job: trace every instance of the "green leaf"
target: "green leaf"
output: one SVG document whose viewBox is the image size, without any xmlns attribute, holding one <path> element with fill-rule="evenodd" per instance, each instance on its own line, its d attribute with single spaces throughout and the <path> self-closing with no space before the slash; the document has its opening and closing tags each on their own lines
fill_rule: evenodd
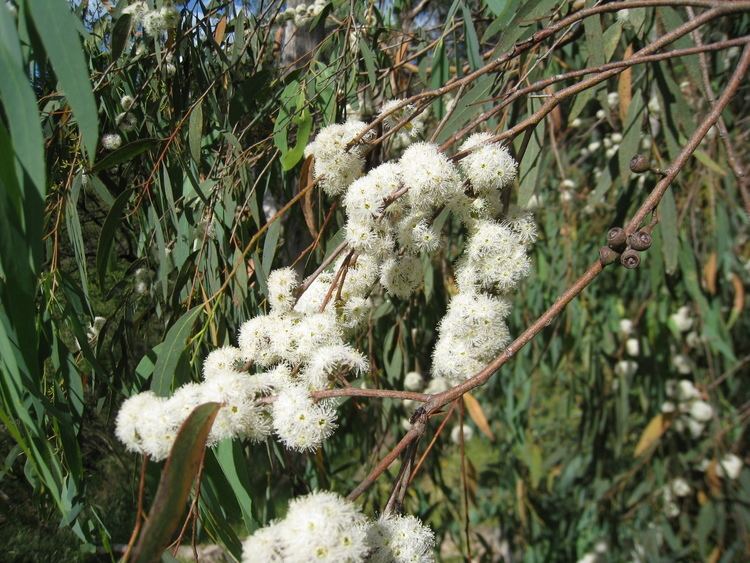
<svg viewBox="0 0 750 563">
<path fill-rule="evenodd" d="M 523 160 L 520 164 L 519 177 L 519 181 L 520 185 L 518 197 L 518 205 L 524 207 L 529 201 L 534 194 L 537 186 L 538 179 L 545 176 L 540 174 L 544 152 L 541 150 L 544 144 L 545 126 L 544 120 L 538 126 L 533 129 Z M 541 101 L 537 99 L 529 99 L 529 110 L 530 114 L 537 110 L 541 105 Z"/>
<path fill-rule="evenodd" d="M 207 403 L 197 407 L 181 426 L 172 449 L 163 469 L 155 498 L 142 532 L 133 551 L 131 561 L 149 563 L 159 560 L 163 551 L 169 543 L 185 511 L 192 484 L 199 470 L 204 453 L 207 438 L 220 407 L 220 403 Z"/>
<path fill-rule="evenodd" d="M 359 43 L 359 47 L 362 54 L 369 81 L 371 87 L 375 88 L 377 81 L 375 58 L 374 54 L 364 39 L 360 39 Z"/>
<path fill-rule="evenodd" d="M 81 286 L 86 299 L 89 300 L 88 285 L 87 264 L 81 226 L 77 208 L 77 204 L 82 182 L 81 173 L 74 180 L 70 193 L 66 199 L 66 206 L 65 217 L 68 235 L 73 249 L 76 263 L 78 268 Z"/>
<path fill-rule="evenodd" d="M 109 262 L 109 258 L 114 242 L 115 233 L 118 226 L 123 215 L 124 210 L 133 191 L 126 190 L 117 197 L 109 211 L 102 227 L 97 247 L 96 262 L 97 273 L 100 287 L 104 288 L 104 284 Z"/>
<path fill-rule="evenodd" d="M 663 241 L 662 247 L 665 269 L 667 273 L 671 274 L 676 270 L 678 262 L 679 250 L 679 240 L 677 222 L 677 210 L 671 186 L 666 191 L 658 207 L 659 219 L 659 226 Z"/>
<path fill-rule="evenodd" d="M 267 278 L 272 268 L 272 265 L 281 231 L 281 221 L 277 220 L 270 225 L 266 234 L 264 242 L 262 258 L 262 268 L 264 273 Z"/>
<path fill-rule="evenodd" d="M 247 532 L 251 531 L 257 524 L 253 518 L 251 510 L 254 503 L 250 494 L 251 482 L 249 471 L 243 455 L 243 449 L 236 441 L 225 440 L 220 442 L 215 452 L 217 460 L 226 479 L 230 486 L 240 508 Z"/>
<path fill-rule="evenodd" d="M 43 152 L 43 138 L 36 103 L 36 96 L 22 67 L 18 51 L 8 49 L 7 45 L 20 44 L 14 25 L 5 23 L 10 16 L 6 9 L 0 12 L 0 21 L 2 21 L 3 41 L 0 45 L 0 95 L 8 125 L 16 158 L 18 159 L 17 176 L 20 181 L 24 177 L 24 171 L 34 184 L 40 198 L 44 199 L 46 190 L 45 179 L 45 168 Z M 8 38 L 7 33 L 13 34 Z"/>
<path fill-rule="evenodd" d="M 623 186 L 627 186 L 627 184 L 632 175 L 629 165 L 631 159 L 638 151 L 643 134 L 642 127 L 644 105 L 643 98 L 638 91 L 629 106 L 625 124 L 623 131 L 623 138 L 618 153 L 618 160 L 621 178 Z"/>
<path fill-rule="evenodd" d="M 605 62 L 609 62 L 611 59 L 618 45 L 622 32 L 622 25 L 618 22 L 606 29 L 603 35 L 604 55 Z"/>
<path fill-rule="evenodd" d="M 283 170 L 287 171 L 294 167 L 300 161 L 304 155 L 304 151 L 309 140 L 313 122 L 312 115 L 305 106 L 299 115 L 296 115 L 291 121 L 297 125 L 296 141 L 295 146 L 283 155 L 280 160 Z"/>
<path fill-rule="evenodd" d="M 158 354 L 154 369 L 153 378 L 151 384 L 151 390 L 158 395 L 165 396 L 170 392 L 177 367 L 181 357 L 185 350 L 186 343 L 191 332 L 193 324 L 202 311 L 202 306 L 200 305 L 191 309 L 178 319 L 168 331 Z"/>
<path fill-rule="evenodd" d="M 132 23 L 132 16 L 129 14 L 122 14 L 114 23 L 111 34 L 111 56 L 113 60 L 119 58 L 123 51 L 127 43 L 128 38 L 131 31 Z"/>
<path fill-rule="evenodd" d="M 471 69 L 475 70 L 483 66 L 483 61 L 477 36 L 476 30 L 473 24 L 471 10 L 463 1 L 461 7 L 463 12 L 466 41 L 466 47 Z"/>
<path fill-rule="evenodd" d="M 142 153 L 158 145 L 160 140 L 152 138 L 146 138 L 137 140 L 126 144 L 114 151 L 108 154 L 92 166 L 91 171 L 93 173 L 108 169 L 114 166 L 128 161 Z"/>
<path fill-rule="evenodd" d="M 35 27 L 79 126 L 89 161 L 93 163 L 98 140 L 98 121 L 97 108 L 92 89 L 89 72 L 76 28 L 80 23 L 69 8 L 68 3 L 61 0 L 28 0 L 27 5 Z"/>
<path fill-rule="evenodd" d="M 200 100 L 191 113 L 189 120 L 189 127 L 188 138 L 191 156 L 196 163 L 200 164 L 201 142 L 203 119 L 202 103 Z"/>
</svg>

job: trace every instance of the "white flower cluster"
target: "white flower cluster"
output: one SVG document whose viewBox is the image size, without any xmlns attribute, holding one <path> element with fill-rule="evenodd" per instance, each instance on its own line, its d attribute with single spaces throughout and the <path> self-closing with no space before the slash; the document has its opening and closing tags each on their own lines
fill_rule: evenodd
<svg viewBox="0 0 750 563">
<path fill-rule="evenodd" d="M 332 492 L 317 492 L 292 500 L 285 518 L 256 531 L 243 542 L 243 563 L 262 561 L 285 563 L 301 563 L 310 561 L 355 563 L 364 561 L 398 563 L 428 563 L 434 561 L 434 533 L 413 516 L 391 516 L 370 522 L 354 504 Z"/>
<path fill-rule="evenodd" d="M 678 499 L 686 497 L 692 493 L 692 489 L 688 483 L 684 478 L 679 477 L 674 479 L 662 488 L 662 497 L 664 513 L 669 518 L 676 518 L 680 513 L 680 507 L 678 503 Z"/>
<path fill-rule="evenodd" d="M 368 127 L 364 122 L 352 120 L 344 123 L 331 125 L 322 129 L 313 142 L 307 146 L 304 153 L 305 157 L 314 155 L 315 159 L 313 175 L 327 194 L 333 196 L 342 194 L 348 188 L 351 183 L 362 175 L 364 166 L 362 147 L 358 144 L 347 150 L 347 145 L 361 134 Z M 363 139 L 371 138 L 371 134 Z"/>
<path fill-rule="evenodd" d="M 131 111 L 136 100 L 130 95 L 123 95 L 119 103 L 124 111 L 118 114 L 115 119 L 116 123 L 121 130 L 125 132 L 131 132 L 137 127 L 138 121 L 135 115 Z"/>
<path fill-rule="evenodd" d="M 343 327 L 332 308 L 319 313 L 323 297 L 319 290 L 316 302 L 312 291 L 293 308 L 298 279 L 291 268 L 272 271 L 268 281 L 271 312 L 246 321 L 240 328 L 238 348 L 228 346 L 211 352 L 204 362 L 204 382 L 180 387 L 170 399 L 158 397 L 149 392 L 134 396 L 124 403 L 117 420 L 117 435 L 130 451 L 148 454 L 155 459 L 163 459 L 168 453 L 179 427 L 192 410 L 201 403 L 215 401 L 223 403 L 209 437 L 209 445 L 226 438 L 243 437 L 256 441 L 264 439 L 273 431 L 287 447 L 298 450 L 316 449 L 335 429 L 336 410 L 333 400 L 315 402 L 310 396 L 311 391 L 330 388 L 352 372 L 362 372 L 368 369 L 367 359 L 344 342 L 344 329 L 353 323 L 346 311 L 342 311 Z M 252 375 L 242 370 L 245 363 L 266 371 Z M 271 405 L 261 399 L 272 392 L 277 396 Z M 353 270 L 365 269 L 364 261 Z"/>
<path fill-rule="evenodd" d="M 530 261 L 527 254 L 528 246 L 536 240 L 536 229 L 531 215 L 525 214 L 503 223 L 490 220 L 479 220 L 470 225 L 470 236 L 465 253 L 458 265 L 456 276 L 459 292 L 450 302 L 447 313 L 439 325 L 439 338 L 433 354 L 433 375 L 446 378 L 452 383 L 460 383 L 473 375 L 493 359 L 509 342 L 510 336 L 505 320 L 511 312 L 511 306 L 506 297 L 530 271 Z"/>
<path fill-rule="evenodd" d="M 208 444 L 212 445 L 226 438 L 243 437 L 257 442 L 270 435 L 272 428 L 268 405 L 261 401 L 270 391 L 289 384 L 290 372 L 289 367 L 281 366 L 266 373 L 250 375 L 242 371 L 243 358 L 240 349 L 227 346 L 213 351 L 207 357 L 204 363 L 204 380 L 200 383 L 189 383 L 180 387 L 170 398 L 160 397 L 149 391 L 132 396 L 123 403 L 116 419 L 116 435 L 129 451 L 148 455 L 157 461 L 167 457 L 180 427 L 187 417 L 197 406 L 209 402 L 217 402 L 222 404 L 208 437 Z"/>
<path fill-rule="evenodd" d="M 502 211 L 501 192 L 513 183 L 517 174 L 517 164 L 505 147 L 492 141 L 491 135 L 484 133 L 473 134 L 460 149 L 470 151 L 457 168 L 434 144 L 418 142 L 408 147 L 398 161 L 381 164 L 362 177 L 363 160 L 358 146 L 346 151 L 347 144 L 366 127 L 361 121 L 325 127 L 305 152 L 315 157 L 314 174 L 329 195 L 345 193 L 344 202 L 347 214 L 346 239 L 350 247 L 369 263 L 379 264 L 380 283 L 392 297 L 407 298 L 419 288 L 424 277 L 420 253 L 430 254 L 439 248 L 440 236 L 431 223 L 438 210 L 449 208 L 468 227 L 470 235 L 465 252 L 456 269 L 459 295 L 454 298 L 440 326 L 440 336 L 434 352 L 433 375 L 457 382 L 465 380 L 492 359 L 510 340 L 505 320 L 511 309 L 505 298 L 531 270 L 527 247 L 537 239 L 536 225 L 529 214 L 519 213 L 502 223 L 495 219 Z M 410 110 L 407 106 L 385 119 L 385 127 L 392 127 L 403 113 Z M 385 104 L 381 113 L 386 113 L 401 102 L 395 101 Z M 390 199 L 399 190 L 407 191 L 404 197 Z M 350 283 L 347 276 L 344 287 Z"/>
<path fill-rule="evenodd" d="M 434 533 L 418 519 L 412 515 L 398 516 L 392 516 L 382 517 L 371 524 L 368 531 L 367 539 L 372 550 L 368 559 L 371 563 L 428 563 L 434 561 L 433 551 L 435 544 Z"/>
<path fill-rule="evenodd" d="M 173 6 L 169 5 L 153 10 L 150 9 L 145 1 L 136 1 L 125 8 L 122 13 L 131 15 L 133 26 L 142 25 L 145 33 L 150 36 L 155 37 L 166 31 L 176 28 L 179 18 L 179 11 Z"/>
<path fill-rule="evenodd" d="M 726 478 L 730 480 L 736 480 L 739 476 L 744 465 L 743 460 L 735 454 L 729 453 L 724 455 L 721 459 L 716 462 L 715 469 L 716 475 L 721 478 Z M 706 472 L 712 463 L 708 460 L 704 460 L 700 467 Z"/>
<path fill-rule="evenodd" d="M 671 380 L 666 381 L 666 395 L 670 400 L 664 402 L 661 408 L 662 413 L 675 416 L 673 426 L 678 432 L 683 433 L 688 430 L 693 438 L 701 437 L 707 423 L 714 417 L 714 411 L 710 404 L 701 399 L 701 394 L 691 381 L 683 379 L 679 381 Z"/>
<path fill-rule="evenodd" d="M 620 336 L 625 338 L 625 350 L 628 355 L 632 357 L 638 357 L 640 354 L 640 343 L 637 337 L 634 333 L 634 323 L 629 319 L 621 319 L 619 323 L 619 330 Z M 619 377 L 628 379 L 634 375 L 638 369 L 638 363 L 632 359 L 624 359 L 617 362 L 614 367 L 614 373 Z"/>
<path fill-rule="evenodd" d="M 119 148 L 122 144 L 122 139 L 120 135 L 115 133 L 110 133 L 102 136 L 101 143 L 102 141 L 102 147 L 106 150 L 115 150 Z"/>
<path fill-rule="evenodd" d="M 292 7 L 288 7 L 279 14 L 279 22 L 293 21 L 295 27 L 302 27 L 307 25 L 315 18 L 319 16 L 328 3 L 328 0 L 315 0 L 313 4 L 308 5 L 302 4 Z"/>
</svg>

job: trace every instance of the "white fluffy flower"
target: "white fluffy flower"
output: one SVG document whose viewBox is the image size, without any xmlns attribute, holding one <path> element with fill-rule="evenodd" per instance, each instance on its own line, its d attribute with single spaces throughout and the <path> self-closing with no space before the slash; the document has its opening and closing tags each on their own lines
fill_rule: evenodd
<svg viewBox="0 0 750 563">
<path fill-rule="evenodd" d="M 336 429 L 336 410 L 326 402 L 315 403 L 304 387 L 297 385 L 291 385 L 280 390 L 272 406 L 273 425 L 274 431 L 287 448 L 302 451 L 317 449 Z"/>
<path fill-rule="evenodd" d="M 639 356 L 640 352 L 640 347 L 638 339 L 634 338 L 628 338 L 626 342 L 626 350 L 629 356 Z"/>
<path fill-rule="evenodd" d="M 364 131 L 367 125 L 359 121 L 348 121 L 342 124 L 335 124 L 327 126 L 320 131 L 314 141 L 305 148 L 305 156 L 314 156 L 315 160 L 313 170 L 313 177 L 319 181 L 322 188 L 328 195 L 334 196 L 342 193 L 358 178 L 362 175 L 364 164 L 360 146 L 353 146 L 347 151 L 347 145 Z"/>
<path fill-rule="evenodd" d="M 273 271 L 269 274 L 268 279 L 269 302 L 271 306 L 272 311 L 276 313 L 283 313 L 291 310 L 295 300 L 294 293 L 298 286 L 299 282 L 296 272 L 291 268 L 281 268 Z"/>
<path fill-rule="evenodd" d="M 700 393 L 691 381 L 682 378 L 676 385 L 674 392 L 679 401 L 683 402 L 685 401 L 689 401 L 700 398 Z"/>
<path fill-rule="evenodd" d="M 458 424 L 453 427 L 451 431 L 450 438 L 453 443 L 457 445 L 461 443 L 461 435 L 463 432 L 463 441 L 466 442 L 470 440 L 473 436 L 473 431 L 472 427 L 466 424 L 462 425 Z"/>
<path fill-rule="evenodd" d="M 420 210 L 431 209 L 447 203 L 463 193 L 462 183 L 455 167 L 438 149 L 434 144 L 420 142 L 412 145 L 404 152 L 400 160 L 403 183 L 408 189 L 407 197 L 412 208 Z"/>
<path fill-rule="evenodd" d="M 276 523 L 257 530 L 242 543 L 242 563 L 253 563 L 259 561 L 274 563 L 284 563 L 285 559 L 281 525 Z"/>
<path fill-rule="evenodd" d="M 130 110 L 133 106 L 134 102 L 135 101 L 133 97 L 129 95 L 123 95 L 120 100 L 120 104 L 122 108 L 126 111 Z"/>
<path fill-rule="evenodd" d="M 293 311 L 305 314 L 310 314 L 318 312 L 325 299 L 333 280 L 333 275 L 329 272 L 324 272 L 317 277 L 300 297 L 299 297 Z M 347 275 L 346 285 L 344 289 L 350 285 L 351 269 Z"/>
<path fill-rule="evenodd" d="M 633 331 L 633 324 L 632 320 L 628 319 L 621 319 L 619 323 L 619 329 L 622 334 L 626 336 L 630 335 Z"/>
<path fill-rule="evenodd" d="M 520 242 L 527 245 L 536 242 L 538 235 L 537 225 L 531 213 L 523 212 L 508 220 L 504 224 L 514 232 Z"/>
<path fill-rule="evenodd" d="M 360 374 L 368 370 L 368 363 L 366 358 L 350 346 L 342 344 L 322 347 L 315 352 L 310 361 L 299 376 L 311 389 L 316 390 L 326 389 L 336 385 L 340 379 L 352 372 Z"/>
<path fill-rule="evenodd" d="M 384 103 L 378 116 L 388 114 L 383 121 L 384 129 L 388 130 L 393 128 L 404 118 L 413 114 L 416 108 L 413 104 L 407 104 L 400 108 L 395 110 L 403 101 L 399 99 L 395 99 Z M 422 133 L 424 126 L 423 120 L 419 118 L 422 114 L 419 114 L 403 125 L 403 129 L 412 137 L 417 137 Z"/>
<path fill-rule="evenodd" d="M 436 394 L 441 393 L 447 391 L 450 387 L 450 382 L 446 379 L 442 377 L 433 377 L 429 382 L 424 392 L 428 394 Z"/>
<path fill-rule="evenodd" d="M 730 453 L 723 456 L 716 466 L 716 474 L 720 477 L 726 477 L 733 481 L 738 478 L 742 469 L 743 465 L 742 459 L 735 455 Z"/>
<path fill-rule="evenodd" d="M 691 488 L 687 481 L 683 478 L 676 478 L 671 481 L 670 486 L 671 490 L 675 496 L 680 497 L 685 497 L 691 494 Z"/>
<path fill-rule="evenodd" d="M 680 374 L 685 375 L 692 373 L 692 366 L 690 360 L 686 355 L 681 354 L 677 354 L 672 357 L 672 363 L 675 368 Z"/>
<path fill-rule="evenodd" d="M 360 254 L 354 262 L 350 262 L 345 281 L 341 291 L 341 296 L 346 302 L 355 297 L 365 297 L 371 292 L 373 284 L 378 280 L 380 269 L 380 264 L 371 254 Z M 343 258 L 336 264 L 335 269 L 339 268 L 343 262 Z"/>
<path fill-rule="evenodd" d="M 389 258 L 383 263 L 380 279 L 381 283 L 388 293 L 394 296 L 405 299 L 417 290 L 423 279 L 423 272 L 421 260 L 417 257 L 413 256 L 405 256 L 398 258 Z"/>
<path fill-rule="evenodd" d="M 404 389 L 411 391 L 421 391 L 424 387 L 424 380 L 420 372 L 412 371 L 407 373 L 404 379 Z"/>
<path fill-rule="evenodd" d="M 516 177 L 518 165 L 507 149 L 498 143 L 489 142 L 493 135 L 487 133 L 476 133 L 469 137 L 460 147 L 460 151 L 475 149 L 460 161 L 460 166 L 476 192 L 483 193 L 500 190 L 512 184 Z"/>
<path fill-rule="evenodd" d="M 531 266 L 526 247 L 517 235 L 507 226 L 491 221 L 478 221 L 474 234 L 470 237 L 465 259 L 457 272 L 457 282 L 462 291 L 471 290 L 477 286 L 485 289 L 506 292 L 515 288 L 519 282 L 529 274 Z"/>
<path fill-rule="evenodd" d="M 675 412 L 676 410 L 676 406 L 673 402 L 669 401 L 665 401 L 661 406 L 661 412 L 665 414 L 671 414 Z"/>
<path fill-rule="evenodd" d="M 621 377 L 632 377 L 636 373 L 638 366 L 637 362 L 630 360 L 622 360 L 617 362 L 614 368 L 614 373 Z"/>
<path fill-rule="evenodd" d="M 391 515 L 382 517 L 370 526 L 367 535 L 368 544 L 372 547 L 369 561 L 373 563 L 428 563 L 434 561 L 435 534 L 417 518 L 410 515 Z"/>
<path fill-rule="evenodd" d="M 263 561 L 291 563 L 302 563 L 312 561 L 336 563 L 343 561 L 355 562 L 364 560 L 368 549 L 366 542 L 367 527 L 365 518 L 354 504 L 334 493 L 326 492 L 317 492 L 292 500 L 285 518 L 257 531 L 243 542 L 243 563 L 254 561 Z"/>
<path fill-rule="evenodd" d="M 138 124 L 138 118 L 130 112 L 122 112 L 116 116 L 115 121 L 121 131 L 125 132 L 129 132 L 134 131 Z"/>
<path fill-rule="evenodd" d="M 142 20 L 145 33 L 151 36 L 156 36 L 165 31 L 172 29 L 177 25 L 179 18 L 179 12 L 172 6 L 166 6 L 156 10 L 149 11 L 144 15 Z"/>
<path fill-rule="evenodd" d="M 680 307 L 676 313 L 670 315 L 669 319 L 674 325 L 677 330 L 681 332 L 687 332 L 692 328 L 694 321 L 692 317 L 690 307 L 686 306 Z"/>
<path fill-rule="evenodd" d="M 411 229 L 411 238 L 414 250 L 418 252 L 433 253 L 440 247 L 440 236 L 433 226 L 424 221 L 420 221 Z"/>
<path fill-rule="evenodd" d="M 509 332 L 504 320 L 510 312 L 509 303 L 504 299 L 477 293 L 460 293 L 451 300 L 446 314 L 439 326 L 439 336 L 433 355 L 433 373 L 455 382 L 463 381 L 473 375 L 496 356 L 507 344 L 510 340 Z"/>
<path fill-rule="evenodd" d="M 110 133 L 102 136 L 102 145 L 105 150 L 115 150 L 119 148 L 122 144 L 122 139 L 119 134 L 114 133 Z"/>
<path fill-rule="evenodd" d="M 122 13 L 131 15 L 134 26 L 135 25 L 141 24 L 145 15 L 149 10 L 148 6 L 145 1 L 139 0 L 132 3 L 123 9 Z"/>
<path fill-rule="evenodd" d="M 340 321 L 343 327 L 347 329 L 354 329 L 362 325 L 369 317 L 372 307 L 372 303 L 370 299 L 362 297 L 352 296 L 344 302 L 341 312 L 341 317 Z"/>
<path fill-rule="evenodd" d="M 262 366 L 270 366 L 278 360 L 271 347 L 271 337 L 274 331 L 275 325 L 275 317 L 260 315 L 243 323 L 240 328 L 238 338 L 238 343 L 243 355 L 244 359 Z"/>
<path fill-rule="evenodd" d="M 369 254 L 376 256 L 390 254 L 394 245 L 393 237 L 389 231 L 388 223 L 374 220 L 360 215 L 361 216 L 350 217 L 345 226 L 345 238 L 350 248 L 359 252 Z"/>
<path fill-rule="evenodd" d="M 203 365 L 203 375 L 204 379 L 210 379 L 215 376 L 225 373 L 232 373 L 239 372 L 243 361 L 243 355 L 241 349 L 230 346 L 226 346 L 214 350 L 207 355 Z"/>
<path fill-rule="evenodd" d="M 128 451 L 139 453 L 143 453 L 143 431 L 142 426 L 143 418 L 143 414 L 162 407 L 164 400 L 150 391 L 147 391 L 133 396 L 125 400 L 121 406 L 116 419 L 115 433 L 117 437 L 125 446 Z"/>
<path fill-rule="evenodd" d="M 336 563 L 346 561 L 363 561 L 368 549 L 366 542 L 366 519 L 357 506 L 334 493 L 328 492 L 317 492 L 293 500 L 290 504 L 288 512 L 284 520 L 280 523 L 281 531 L 280 535 L 284 546 L 284 561 L 291 563 L 316 561 Z"/>
<path fill-rule="evenodd" d="M 253 380 L 246 374 L 226 372 L 216 375 L 202 385 L 202 400 L 220 403 L 222 405 L 212 426 L 208 439 L 208 444 L 214 444 L 222 440 L 239 436 L 246 436 L 258 439 L 267 435 L 270 431 L 270 427 L 265 416 L 260 413 L 261 409 L 254 403 L 255 393 L 255 386 Z"/>
<path fill-rule="evenodd" d="M 693 419 L 700 422 L 707 422 L 713 418 L 714 411 L 710 404 L 701 400 L 694 400 L 690 405 L 688 412 Z"/>
<path fill-rule="evenodd" d="M 385 163 L 373 169 L 365 176 L 354 181 L 348 189 L 344 201 L 347 217 L 356 217 L 365 215 L 368 219 L 378 215 L 383 208 L 384 198 L 398 190 L 401 184 L 400 167 L 397 163 Z M 397 205 L 392 204 L 385 208 L 386 212 L 393 212 Z"/>
</svg>

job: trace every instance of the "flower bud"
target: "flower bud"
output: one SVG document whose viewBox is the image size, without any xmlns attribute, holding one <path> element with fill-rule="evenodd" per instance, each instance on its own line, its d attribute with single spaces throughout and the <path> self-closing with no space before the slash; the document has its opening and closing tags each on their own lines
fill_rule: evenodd
<svg viewBox="0 0 750 563">
<path fill-rule="evenodd" d="M 645 251 L 650 247 L 652 243 L 652 239 L 651 235 L 647 232 L 643 230 L 640 230 L 632 234 L 627 237 L 627 242 L 628 246 L 638 251 Z"/>
<path fill-rule="evenodd" d="M 629 249 L 622 253 L 620 257 L 620 261 L 623 266 L 628 269 L 633 269 L 637 268 L 640 264 L 640 258 L 635 250 Z"/>
<path fill-rule="evenodd" d="M 648 171 L 650 168 L 650 162 L 648 158 L 642 154 L 637 154 L 632 157 L 629 164 L 630 170 L 634 173 L 642 173 Z"/>
<path fill-rule="evenodd" d="M 600 261 L 604 267 L 615 262 L 620 254 L 608 247 L 604 246 L 599 249 Z"/>
<path fill-rule="evenodd" d="M 610 248 L 614 250 L 621 250 L 624 246 L 627 240 L 627 236 L 624 230 L 620 227 L 613 227 L 608 231 L 607 236 L 607 243 Z"/>
</svg>

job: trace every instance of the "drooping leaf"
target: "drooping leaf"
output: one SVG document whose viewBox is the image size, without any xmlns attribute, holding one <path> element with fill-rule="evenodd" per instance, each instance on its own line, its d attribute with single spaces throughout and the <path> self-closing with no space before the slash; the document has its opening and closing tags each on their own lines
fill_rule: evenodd
<svg viewBox="0 0 750 563">
<path fill-rule="evenodd" d="M 133 192 L 127 189 L 117 197 L 112 205 L 102 226 L 97 247 L 96 262 L 97 273 L 100 287 L 104 287 L 104 283 L 109 263 L 111 250 L 114 244 L 115 236 L 125 210 L 127 204 Z"/>
<path fill-rule="evenodd" d="M 105 170 L 122 163 L 127 162 L 148 150 L 158 145 L 160 140 L 151 138 L 145 138 L 136 140 L 126 144 L 108 154 L 94 164 L 91 169 L 91 172 L 94 173 Z"/>
<path fill-rule="evenodd" d="M 67 3 L 61 0 L 28 0 L 27 5 L 35 27 L 78 124 L 89 161 L 93 162 L 98 140 L 98 115 L 88 68 L 83 53 L 77 30 L 79 22 Z"/>
<path fill-rule="evenodd" d="M 638 457 L 651 449 L 660 439 L 669 426 L 669 424 L 664 418 L 662 414 L 658 414 L 650 421 L 644 430 L 634 450 L 634 457 Z"/>
<path fill-rule="evenodd" d="M 132 28 L 132 16 L 129 14 L 123 14 L 118 17 L 113 26 L 111 34 L 111 43 L 110 47 L 111 51 L 111 56 L 113 60 L 118 59 L 124 50 Z"/>
<path fill-rule="evenodd" d="M 168 395 L 172 387 L 176 370 L 181 357 L 185 351 L 186 342 L 191 333 L 193 324 L 200 314 L 203 308 L 199 305 L 191 309 L 182 315 L 167 332 L 162 345 L 158 352 L 158 356 L 153 369 L 153 378 L 151 384 L 151 390 L 158 395 L 163 396 Z"/>
<path fill-rule="evenodd" d="M 176 436 L 174 444 L 164 466 L 155 497 L 145 524 L 132 553 L 130 560 L 137 563 L 149 563 L 159 560 L 164 549 L 169 543 L 185 511 L 192 484 L 200 468 L 209 432 L 220 407 L 220 403 L 206 403 L 195 408 L 182 425 Z"/>
</svg>

